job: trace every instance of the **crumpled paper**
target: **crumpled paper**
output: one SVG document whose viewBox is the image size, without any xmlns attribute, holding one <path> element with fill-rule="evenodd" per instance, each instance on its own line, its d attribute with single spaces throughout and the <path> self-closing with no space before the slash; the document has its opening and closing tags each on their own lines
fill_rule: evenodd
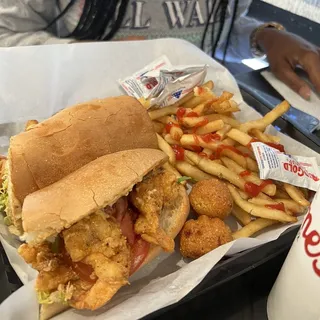
<svg viewBox="0 0 320 320">
<path fill-rule="evenodd" d="M 211 79 L 215 82 L 214 93 L 219 94 L 224 90 L 235 93 L 234 100 L 239 103 L 242 110 L 237 117 L 242 121 L 259 118 L 259 114 L 243 102 L 239 89 L 234 79 L 226 69 L 200 50 L 186 41 L 172 39 L 137 42 L 120 42 L 59 45 L 0 49 L 0 153 L 6 152 L 10 136 L 23 129 L 23 122 L 29 119 L 42 119 L 50 116 L 66 106 L 94 98 L 123 94 L 116 80 L 133 73 L 165 53 L 174 65 L 208 65 L 207 80 Z M 182 259 L 177 246 L 175 252 L 170 255 L 164 253 L 130 278 L 131 285 L 122 288 L 106 306 L 94 312 L 69 310 L 54 319 L 97 319 L 137 319 L 180 300 L 201 282 L 206 275 L 219 261 L 224 255 L 231 255 L 276 239 L 292 225 L 280 225 L 268 229 L 253 238 L 239 239 L 223 246 L 192 262 Z M 14 268 L 25 285 L 5 301 L 0 307 L 1 318 L 16 320 L 35 320 L 37 316 L 38 307 L 33 289 L 33 282 L 27 282 L 35 277 L 35 272 L 21 260 L 15 250 L 17 243 L 12 236 L 7 234 L 4 226 L 0 226 L 1 241 Z M 295 155 L 315 156 L 320 164 L 320 156 L 315 152 L 270 127 L 268 132 L 280 136 L 288 152 Z M 232 230 L 236 230 L 240 225 L 230 216 L 227 221 Z"/>
</svg>

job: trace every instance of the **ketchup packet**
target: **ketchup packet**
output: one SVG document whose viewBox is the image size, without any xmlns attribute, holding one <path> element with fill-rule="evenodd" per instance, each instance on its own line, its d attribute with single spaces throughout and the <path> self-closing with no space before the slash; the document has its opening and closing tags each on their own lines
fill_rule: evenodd
<svg viewBox="0 0 320 320">
<path fill-rule="evenodd" d="M 161 56 L 160 58 L 147 65 L 147 66 L 133 74 L 133 75 L 126 78 L 118 81 L 122 87 L 126 92 L 130 96 L 132 96 L 138 99 L 142 97 L 146 99 L 149 98 L 150 94 L 159 84 L 160 69 L 171 67 L 171 64 L 169 60 L 166 56 Z"/>
<path fill-rule="evenodd" d="M 278 150 L 260 142 L 251 143 L 258 165 L 261 179 L 271 179 L 291 184 L 295 186 L 302 187 L 315 191 L 319 190 L 320 182 L 320 173 L 316 158 L 312 157 L 293 156 L 283 153 Z"/>
<path fill-rule="evenodd" d="M 131 76 L 119 81 L 120 84 L 127 93 L 129 95 L 138 98 L 150 99 L 150 107 L 154 106 L 161 107 L 167 106 L 173 104 L 182 98 L 194 89 L 194 87 L 201 85 L 203 83 L 206 76 L 207 68 L 206 66 L 181 66 L 173 67 L 166 56 L 163 56 L 148 65 Z"/>
</svg>

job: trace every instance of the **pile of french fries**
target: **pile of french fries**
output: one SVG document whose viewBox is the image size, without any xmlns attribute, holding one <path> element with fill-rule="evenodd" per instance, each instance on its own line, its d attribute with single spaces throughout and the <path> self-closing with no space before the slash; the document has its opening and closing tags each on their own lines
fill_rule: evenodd
<svg viewBox="0 0 320 320">
<path fill-rule="evenodd" d="M 285 100 L 262 118 L 258 120 L 241 123 L 235 119 L 234 113 L 240 110 L 238 105 L 233 99 L 233 94 L 225 91 L 219 96 L 215 95 L 212 90 L 214 85 L 212 81 L 208 81 L 204 85 L 197 87 L 190 93 L 171 106 L 149 111 L 150 116 L 157 132 L 159 147 L 169 156 L 169 162 L 164 166 L 181 178 L 181 175 L 189 177 L 196 181 L 217 177 L 224 180 L 227 184 L 234 201 L 233 215 L 241 225 L 241 229 L 233 233 L 234 240 L 241 237 L 249 237 L 261 230 L 272 225 L 282 223 L 291 223 L 297 221 L 297 215 L 303 214 L 309 205 L 307 190 L 292 185 L 269 180 L 265 181 L 260 179 L 258 166 L 250 142 L 260 141 L 284 152 L 284 148 L 280 143 L 279 137 L 264 133 L 267 127 L 289 110 L 290 106 Z"/>
</svg>

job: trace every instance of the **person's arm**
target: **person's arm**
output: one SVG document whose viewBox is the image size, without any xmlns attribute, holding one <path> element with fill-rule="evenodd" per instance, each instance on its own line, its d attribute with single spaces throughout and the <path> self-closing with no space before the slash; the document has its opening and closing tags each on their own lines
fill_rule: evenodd
<svg viewBox="0 0 320 320">
<path fill-rule="evenodd" d="M 226 57 L 226 61 L 231 62 L 239 62 L 243 59 L 253 58 L 250 46 L 250 36 L 254 30 L 262 24 L 262 22 L 246 16 L 249 7 L 252 1 L 250 0 L 240 0 L 238 5 L 237 14 L 231 34 Z M 216 55 L 217 58 L 223 60 L 223 53 L 226 43 L 227 37 L 227 32 L 230 26 L 229 25 L 224 28 L 224 36 L 222 40 L 219 45 Z M 230 12 L 234 11 L 229 9 Z"/>
<path fill-rule="evenodd" d="M 34 1 L 16 0 L 0 0 L 0 47 L 22 46 L 31 45 L 63 43 L 68 43 L 74 41 L 71 39 L 61 39 L 46 31 L 42 31 L 55 16 L 55 9 L 56 1 L 50 0 L 51 1 L 41 0 Z"/>
</svg>

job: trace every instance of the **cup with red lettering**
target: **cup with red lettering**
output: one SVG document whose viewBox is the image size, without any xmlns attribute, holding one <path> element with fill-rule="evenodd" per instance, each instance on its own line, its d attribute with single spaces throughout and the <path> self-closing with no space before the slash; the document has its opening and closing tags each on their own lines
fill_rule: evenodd
<svg viewBox="0 0 320 320">
<path fill-rule="evenodd" d="M 320 320 L 320 191 L 318 191 L 307 214 L 279 274 L 277 279 L 268 297 L 267 311 L 269 320 Z"/>
</svg>

